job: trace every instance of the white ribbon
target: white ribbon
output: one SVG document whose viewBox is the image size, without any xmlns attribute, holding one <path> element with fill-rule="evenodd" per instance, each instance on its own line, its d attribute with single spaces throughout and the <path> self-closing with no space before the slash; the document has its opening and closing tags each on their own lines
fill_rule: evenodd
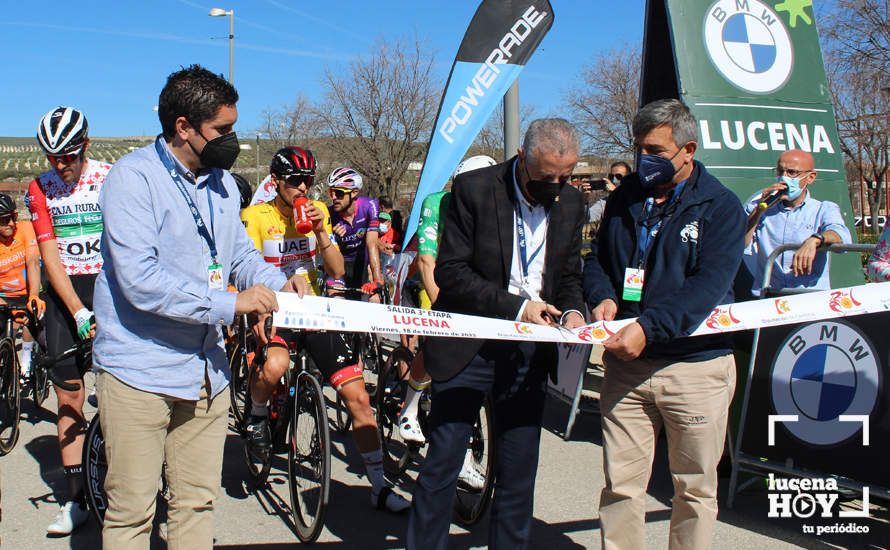
<svg viewBox="0 0 890 550">
<path fill-rule="evenodd" d="M 346 332 L 366 332 L 487 339 L 599 344 L 635 319 L 593 323 L 573 330 L 483 317 L 337 299 L 308 296 L 301 299 L 293 293 L 277 293 L 279 311 L 272 316 L 275 326 L 288 329 L 328 330 Z M 721 333 L 837 318 L 890 310 L 890 282 L 886 282 L 717 306 L 691 336 Z"/>
</svg>

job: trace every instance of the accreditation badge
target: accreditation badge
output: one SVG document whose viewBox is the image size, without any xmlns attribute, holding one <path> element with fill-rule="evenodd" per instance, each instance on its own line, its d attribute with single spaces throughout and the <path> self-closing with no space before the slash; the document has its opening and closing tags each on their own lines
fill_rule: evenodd
<svg viewBox="0 0 890 550">
<path fill-rule="evenodd" d="M 641 301 L 642 292 L 644 283 L 644 270 L 642 269 L 626 268 L 623 288 L 622 299 L 626 301 L 633 301 L 637 302 Z"/>
<path fill-rule="evenodd" d="M 217 290 L 224 290 L 224 286 L 222 268 L 221 264 L 215 262 L 208 265 L 208 282 L 209 288 Z"/>
</svg>

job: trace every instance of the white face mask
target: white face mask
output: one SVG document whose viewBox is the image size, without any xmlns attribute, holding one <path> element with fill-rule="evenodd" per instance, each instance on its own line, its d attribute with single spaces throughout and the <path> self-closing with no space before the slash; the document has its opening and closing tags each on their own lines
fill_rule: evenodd
<svg viewBox="0 0 890 550">
<path fill-rule="evenodd" d="M 390 225 L 381 223 L 379 226 L 379 230 L 381 233 L 385 233 L 388 232 L 389 228 L 389 226 Z"/>
</svg>

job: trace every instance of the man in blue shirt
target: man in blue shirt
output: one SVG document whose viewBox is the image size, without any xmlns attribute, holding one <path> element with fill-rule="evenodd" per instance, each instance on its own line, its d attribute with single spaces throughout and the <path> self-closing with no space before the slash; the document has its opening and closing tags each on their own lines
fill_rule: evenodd
<svg viewBox="0 0 890 550">
<path fill-rule="evenodd" d="M 821 245 L 852 242 L 850 232 L 844 223 L 839 206 L 832 202 L 815 200 L 807 189 L 817 177 L 812 154 L 792 148 L 779 157 L 776 169 L 777 183 L 751 196 L 745 203 L 745 212 L 749 215 L 745 243 L 744 262 L 754 278 L 752 293 L 759 297 L 763 286 L 775 289 L 788 288 L 809 288 L 822 290 L 831 289 L 829 278 L 830 254 L 824 251 L 816 253 Z M 762 279 L 769 255 L 782 244 L 799 244 L 798 250 L 782 253 L 778 258 L 770 280 L 765 285 Z M 770 198 L 780 191 L 782 196 L 770 205 Z"/>
<path fill-rule="evenodd" d="M 167 545 L 171 549 L 211 549 L 213 542 L 213 502 L 219 491 L 229 398 L 226 388 L 230 377 L 221 329 L 241 314 L 256 314 L 260 321 L 277 308 L 274 290 L 306 292 L 305 278 L 298 276 L 288 281 L 277 268 L 265 262 L 249 239 L 239 219 L 240 195 L 229 171 L 240 151 L 235 133 L 237 91 L 222 78 L 195 64 L 170 75 L 160 95 L 158 111 L 163 131 L 154 143 L 122 158 L 109 173 L 99 199 L 105 223 L 101 244 L 104 266 L 96 281 L 94 302 L 97 330 L 93 351 L 101 420 L 108 466 L 105 488 L 109 500 L 102 533 L 104 549 L 148 548 L 157 492 L 163 465 L 170 488 Z M 230 281 L 241 291 L 236 294 L 225 291 Z"/>
</svg>

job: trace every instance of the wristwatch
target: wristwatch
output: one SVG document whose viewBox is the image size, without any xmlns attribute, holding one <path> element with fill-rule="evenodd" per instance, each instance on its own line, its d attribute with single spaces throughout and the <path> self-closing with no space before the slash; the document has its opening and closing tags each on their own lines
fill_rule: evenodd
<svg viewBox="0 0 890 550">
<path fill-rule="evenodd" d="M 818 239 L 819 241 L 818 247 L 820 247 L 824 245 L 825 239 L 824 235 L 820 233 L 814 233 L 809 237 L 813 237 Z"/>
</svg>

